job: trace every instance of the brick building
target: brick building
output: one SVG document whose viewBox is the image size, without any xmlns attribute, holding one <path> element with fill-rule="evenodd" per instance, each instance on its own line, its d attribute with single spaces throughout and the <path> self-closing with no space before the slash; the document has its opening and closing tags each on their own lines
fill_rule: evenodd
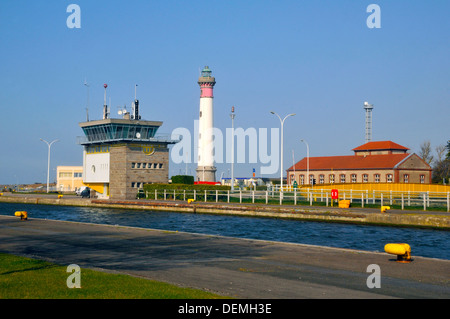
<svg viewBox="0 0 450 319">
<path fill-rule="evenodd" d="M 413 153 L 408 153 L 409 149 L 391 141 L 375 141 L 364 144 L 353 149 L 355 155 L 341 156 L 336 156 L 314 157 L 304 158 L 287 170 L 288 183 L 291 185 L 296 181 L 299 185 L 312 184 L 313 180 L 318 184 L 351 183 L 431 183 L 431 167 L 417 155 Z"/>
</svg>

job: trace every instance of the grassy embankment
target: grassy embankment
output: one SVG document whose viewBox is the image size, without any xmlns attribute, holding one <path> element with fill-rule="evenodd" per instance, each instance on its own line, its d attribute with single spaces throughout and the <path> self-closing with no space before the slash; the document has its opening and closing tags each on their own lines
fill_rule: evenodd
<svg viewBox="0 0 450 319">
<path fill-rule="evenodd" d="M 67 272 L 67 266 L 55 264 L 44 261 L 0 253 L 0 299 L 214 299 L 223 297 L 205 291 L 179 287 L 169 284 L 131 276 L 127 275 L 107 273 L 88 269 L 81 269 L 80 278 L 81 288 L 67 288 L 67 280 L 72 273 Z"/>
</svg>

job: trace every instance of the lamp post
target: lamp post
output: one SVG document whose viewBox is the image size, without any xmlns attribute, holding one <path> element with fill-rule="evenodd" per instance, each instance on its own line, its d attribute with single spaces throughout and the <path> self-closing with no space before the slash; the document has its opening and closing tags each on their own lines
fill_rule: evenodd
<svg viewBox="0 0 450 319">
<path fill-rule="evenodd" d="M 310 183 L 309 170 L 309 146 L 307 142 L 303 139 L 301 139 L 301 142 L 304 142 L 306 144 L 307 148 L 307 177 L 308 183 Z"/>
<path fill-rule="evenodd" d="M 282 198 L 283 182 L 283 146 L 284 140 L 283 142 L 284 136 L 283 138 L 284 125 L 284 121 L 285 121 L 287 117 L 296 115 L 294 114 L 296 113 L 289 114 L 282 119 L 281 118 L 278 114 L 272 111 L 270 113 L 275 115 L 279 118 L 281 125 L 281 151 L 280 149 L 281 155 L 281 171 L 280 176 L 281 174 L 280 183 L 280 203 Z"/>
<path fill-rule="evenodd" d="M 230 116 L 232 121 L 232 138 L 231 155 L 232 159 L 231 160 L 231 190 L 233 193 L 234 189 L 234 121 L 235 115 L 234 110 L 234 106 L 232 106 L 231 112 Z"/>
<path fill-rule="evenodd" d="M 40 140 L 44 142 L 48 145 L 48 162 L 47 179 L 47 193 L 49 193 L 49 180 L 50 162 L 50 149 L 52 144 L 60 140 L 56 139 L 51 142 L 50 143 L 45 140 L 41 138 Z"/>
</svg>

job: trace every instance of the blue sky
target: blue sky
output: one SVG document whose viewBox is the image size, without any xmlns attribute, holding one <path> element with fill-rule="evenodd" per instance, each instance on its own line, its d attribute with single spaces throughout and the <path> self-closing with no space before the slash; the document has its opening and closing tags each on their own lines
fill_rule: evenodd
<svg viewBox="0 0 450 319">
<path fill-rule="evenodd" d="M 199 92 L 197 81 L 200 69 L 208 64 L 216 77 L 215 96 L 215 126 L 224 131 L 232 125 L 229 115 L 232 104 L 236 107 L 235 127 L 271 128 L 280 126 L 279 120 L 270 111 L 280 114 L 297 113 L 285 121 L 284 169 L 292 164 L 292 150 L 297 161 L 306 156 L 306 147 L 299 139 L 308 140 L 311 156 L 340 155 L 352 154 L 351 149 L 364 143 L 364 100 L 373 104 L 373 140 L 391 140 L 418 152 L 422 142 L 429 139 L 433 148 L 450 140 L 449 120 L 450 28 L 450 2 L 446 0 L 390 1 L 319 0 L 199 1 L 117 1 L 47 0 L 43 1 L 1 0 L 0 5 L 0 77 L 1 133 L 0 184 L 45 182 L 47 172 L 47 146 L 38 139 L 61 140 L 52 146 L 51 179 L 55 178 L 56 165 L 82 165 L 82 147 L 76 144 L 76 137 L 84 135 L 77 124 L 86 120 L 87 89 L 83 84 L 86 79 L 90 86 L 90 119 L 101 119 L 104 83 L 108 83 L 108 103 L 111 97 L 111 114 L 116 114 L 118 107 L 126 104 L 128 109 L 134 96 L 134 84 L 138 85 L 141 114 L 144 119 L 164 121 L 159 133 L 170 133 L 177 127 L 193 128 L 193 121 L 198 118 Z M 71 2 L 81 7 L 81 28 L 68 29 L 66 8 Z M 373 3 L 381 7 L 381 29 L 367 28 L 367 6 Z M 235 176 L 250 176 L 256 164 L 235 166 Z M 170 166 L 170 175 L 185 173 L 184 163 Z M 217 177 L 228 172 L 229 165 L 221 163 L 218 167 Z M 188 169 L 193 172 L 196 166 L 192 163 Z"/>
</svg>

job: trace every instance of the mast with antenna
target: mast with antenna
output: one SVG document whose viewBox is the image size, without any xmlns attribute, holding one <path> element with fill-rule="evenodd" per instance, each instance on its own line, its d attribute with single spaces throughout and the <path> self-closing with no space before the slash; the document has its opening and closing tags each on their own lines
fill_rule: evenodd
<svg viewBox="0 0 450 319">
<path fill-rule="evenodd" d="M 89 85 L 86 80 L 85 78 L 84 84 L 87 88 L 87 98 L 86 115 L 86 121 L 89 122 Z"/>
<path fill-rule="evenodd" d="M 107 107 L 106 100 L 106 90 L 108 86 L 107 84 L 104 84 L 104 90 L 105 88 L 104 97 L 103 116 L 103 119 L 107 119 L 108 117 Z"/>
</svg>

